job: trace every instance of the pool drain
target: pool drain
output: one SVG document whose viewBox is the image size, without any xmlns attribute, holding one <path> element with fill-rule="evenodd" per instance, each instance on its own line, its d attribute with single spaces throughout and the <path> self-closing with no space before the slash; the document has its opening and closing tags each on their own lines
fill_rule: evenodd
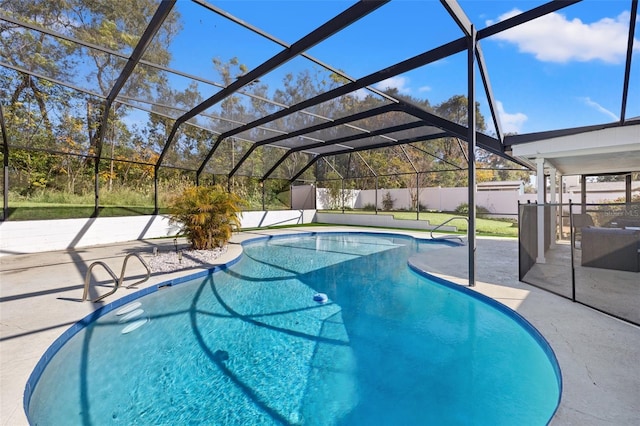
<svg viewBox="0 0 640 426">
<path fill-rule="evenodd" d="M 313 300 L 319 303 L 326 303 L 328 300 L 328 296 L 324 293 L 317 293 L 313 296 Z"/>
</svg>

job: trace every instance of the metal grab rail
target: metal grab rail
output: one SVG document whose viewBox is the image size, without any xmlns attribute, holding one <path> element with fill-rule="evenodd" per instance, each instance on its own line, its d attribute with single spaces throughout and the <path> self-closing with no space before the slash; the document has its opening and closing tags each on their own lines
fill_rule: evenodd
<svg viewBox="0 0 640 426">
<path fill-rule="evenodd" d="M 448 223 L 456 219 L 463 219 L 467 221 L 468 224 L 470 220 L 466 217 L 462 216 L 453 216 L 442 223 L 438 225 L 430 231 L 430 238 L 433 239 L 459 239 L 461 243 L 465 244 L 464 243 L 463 237 L 457 236 L 448 235 L 444 236 L 435 238 L 433 235 L 433 232 L 439 229 Z"/>
<path fill-rule="evenodd" d="M 137 258 L 145 268 L 147 272 L 146 277 L 125 287 L 128 289 L 135 288 L 134 286 L 142 283 L 146 281 L 150 278 L 151 272 L 150 268 L 147 264 L 138 253 L 130 253 L 125 257 L 120 276 L 119 286 L 123 284 L 124 279 L 124 275 L 128 259 L 133 256 Z"/>
<path fill-rule="evenodd" d="M 94 266 L 98 265 L 103 266 L 106 271 L 111 275 L 114 281 L 114 286 L 113 290 L 91 301 L 93 302 L 97 302 L 103 299 L 116 292 L 119 286 L 119 280 L 115 273 L 110 269 L 108 265 L 101 261 L 97 261 L 92 263 L 89 267 L 85 276 L 84 290 L 83 294 L 82 301 L 86 301 L 87 299 L 90 280 L 91 276 L 91 272 Z"/>
<path fill-rule="evenodd" d="M 114 288 L 109 292 L 93 300 L 94 303 L 99 301 L 115 293 L 124 281 L 125 272 L 128 259 L 132 256 L 138 258 L 147 271 L 147 274 L 145 278 L 129 285 L 125 288 L 135 288 L 133 287 L 146 281 L 150 278 L 151 272 L 150 268 L 138 253 L 130 253 L 125 257 L 119 279 L 108 265 L 101 261 L 93 262 L 89 267 L 85 276 L 85 280 L 82 301 L 87 301 L 89 287 L 91 276 L 91 272 L 94 266 L 99 265 L 101 266 L 110 274 L 114 281 Z"/>
</svg>

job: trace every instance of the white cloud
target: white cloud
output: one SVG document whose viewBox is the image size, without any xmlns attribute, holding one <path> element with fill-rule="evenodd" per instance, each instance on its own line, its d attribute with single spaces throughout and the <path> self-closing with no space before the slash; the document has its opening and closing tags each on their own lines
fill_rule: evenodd
<svg viewBox="0 0 640 426">
<path fill-rule="evenodd" d="M 613 119 L 613 121 L 618 121 L 619 117 L 614 113 L 608 110 L 596 102 L 592 100 L 588 97 L 580 98 L 580 100 L 588 106 L 591 107 Z"/>
<path fill-rule="evenodd" d="M 422 93 L 423 92 L 428 92 L 432 90 L 433 89 L 429 86 L 423 86 L 418 89 L 418 91 Z"/>
<path fill-rule="evenodd" d="M 380 90 L 397 89 L 399 93 L 409 94 L 412 90 L 407 86 L 409 82 L 408 78 L 400 76 L 396 76 L 382 81 L 378 83 L 375 87 Z"/>
<path fill-rule="evenodd" d="M 498 101 L 496 103 L 498 113 L 502 127 L 502 131 L 505 133 L 520 133 L 522 126 L 529 118 L 524 114 L 519 112 L 517 113 L 507 113 L 504 109 L 502 102 Z"/>
<path fill-rule="evenodd" d="M 585 62 L 595 60 L 600 60 L 607 63 L 621 63 L 625 58 L 627 45 L 629 18 L 629 12 L 624 12 L 616 18 L 604 18 L 594 23 L 585 23 L 578 19 L 568 20 L 564 15 L 554 12 L 537 19 L 492 36 L 498 40 L 516 44 L 521 52 L 532 53 L 539 61 L 565 63 L 571 61 Z M 522 13 L 517 8 L 498 17 L 498 22 Z M 495 21 L 487 21 L 488 26 Z M 634 44 L 638 46 L 638 39 Z"/>
</svg>

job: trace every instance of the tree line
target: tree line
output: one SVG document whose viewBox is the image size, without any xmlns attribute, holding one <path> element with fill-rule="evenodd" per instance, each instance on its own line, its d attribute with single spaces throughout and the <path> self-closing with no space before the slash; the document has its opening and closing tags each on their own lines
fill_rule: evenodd
<svg viewBox="0 0 640 426">
<path fill-rule="evenodd" d="M 211 69 L 217 77 L 215 85 L 203 80 L 185 80 L 168 71 L 172 59 L 171 44 L 185 25 L 177 11 L 169 15 L 110 110 L 107 121 L 103 122 L 105 101 L 127 58 L 136 45 L 157 7 L 154 0 L 134 0 L 123 2 L 92 0 L 50 0 L 46 2 L 20 2 L 0 0 L 0 8 L 4 14 L 35 27 L 27 28 L 10 20 L 0 20 L 0 45 L 2 59 L 10 66 L 0 68 L 0 88 L 9 145 L 10 189 L 15 196 L 28 197 L 43 191 L 91 195 L 94 189 L 95 157 L 100 156 L 98 172 L 101 191 L 116 192 L 125 188 L 149 197 L 158 160 L 177 118 L 248 71 L 240 58 L 211 57 Z M 264 81 L 257 81 L 181 126 L 164 156 L 160 176 L 168 193 L 180 187 L 179 182 L 191 181 L 219 134 L 260 117 L 332 89 L 346 83 L 342 76 L 317 68 L 310 68 L 285 75 L 277 87 L 271 87 Z M 466 186 L 467 145 L 453 137 L 328 157 L 299 177 L 304 181 L 334 182 L 347 177 L 350 187 L 371 188 L 375 185 L 386 187 Z M 325 116 L 333 119 L 384 105 L 385 98 L 370 91 L 365 97 L 354 93 L 288 116 L 260 128 L 224 140 L 204 168 L 206 180 L 226 184 L 226 177 L 254 143 L 277 134 L 318 124 Z M 265 145 L 255 149 L 235 174 L 233 189 L 256 202 L 262 187 L 258 181 L 284 152 L 282 148 Z M 468 104 L 466 96 L 456 95 L 434 106 L 427 100 L 407 96 L 388 88 L 385 95 L 395 98 L 404 98 L 428 111 L 462 125 L 466 124 Z M 510 170 L 514 166 L 502 158 L 479 150 L 477 154 L 478 180 L 528 179 L 528 172 Z M 299 150 L 290 155 L 270 177 L 275 178 L 266 187 L 272 202 L 287 189 L 289 182 L 313 157 Z M 376 129 L 403 122 L 400 113 L 389 113 L 353 123 L 359 128 Z M 322 133 L 321 139 L 330 140 L 342 136 L 345 129 L 333 128 Z M 476 104 L 478 131 L 486 131 L 485 121 Z M 102 144 L 99 144 L 100 126 L 104 126 Z M 51 30 L 63 36 L 58 37 L 40 29 Z"/>
</svg>

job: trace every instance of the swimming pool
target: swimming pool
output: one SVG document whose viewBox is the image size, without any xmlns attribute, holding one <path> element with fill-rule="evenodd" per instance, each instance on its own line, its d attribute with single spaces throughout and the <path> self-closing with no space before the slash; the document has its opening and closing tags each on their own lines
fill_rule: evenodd
<svg viewBox="0 0 640 426">
<path fill-rule="evenodd" d="M 559 402 L 561 387 L 560 373 L 552 351 L 536 330 L 514 312 L 466 289 L 420 275 L 406 265 L 410 255 L 427 256 L 441 245 L 397 235 L 318 233 L 305 235 L 264 238 L 244 244 L 244 255 L 233 266 L 156 291 L 147 289 L 145 297 L 117 302 L 72 328 L 49 349 L 30 378 L 25 394 L 25 408 L 31 424 L 350 424 L 547 424 Z M 313 299 L 318 292 L 329 296 L 324 304 Z"/>
</svg>

